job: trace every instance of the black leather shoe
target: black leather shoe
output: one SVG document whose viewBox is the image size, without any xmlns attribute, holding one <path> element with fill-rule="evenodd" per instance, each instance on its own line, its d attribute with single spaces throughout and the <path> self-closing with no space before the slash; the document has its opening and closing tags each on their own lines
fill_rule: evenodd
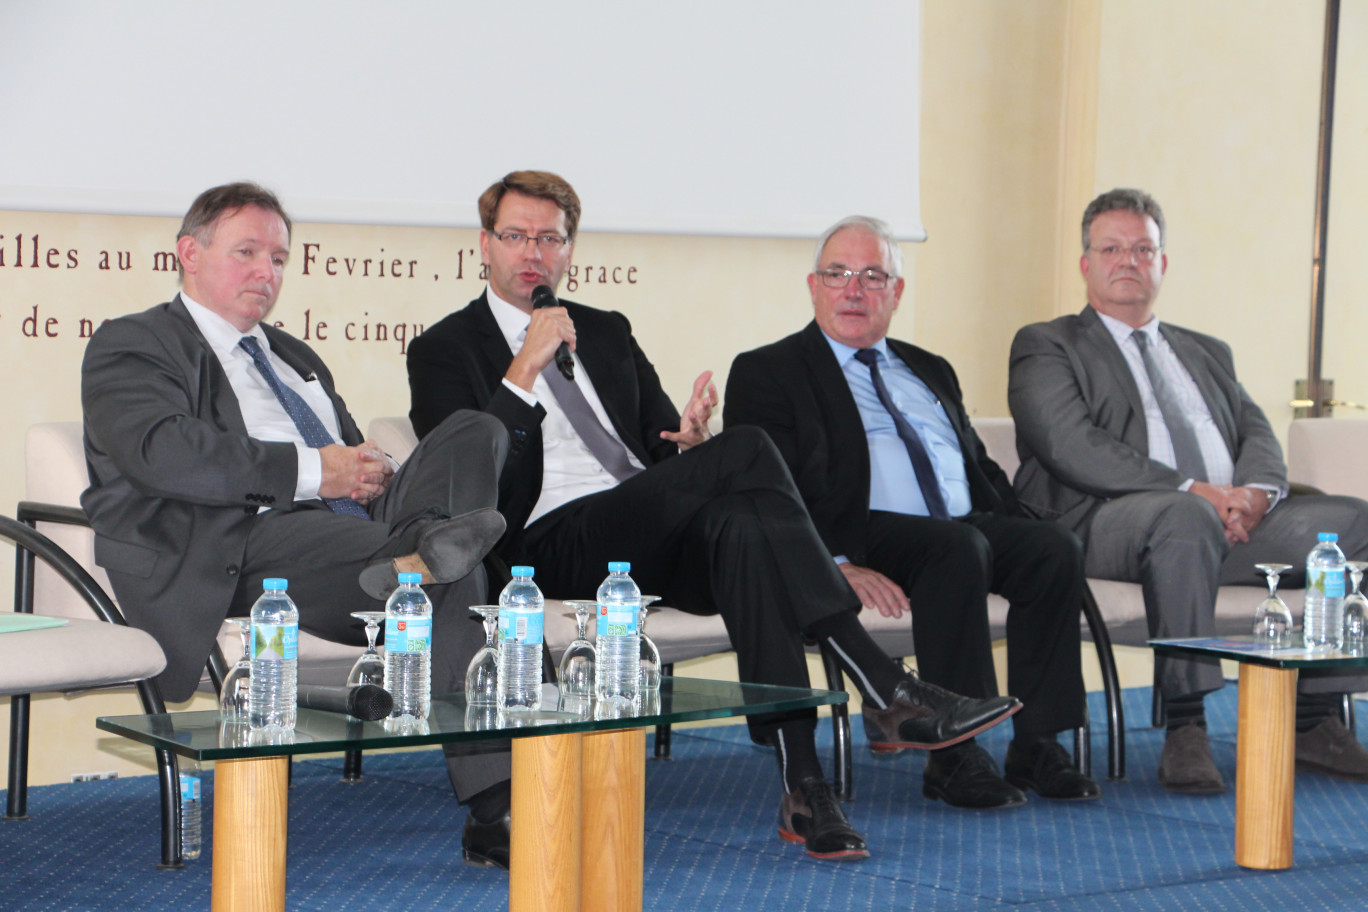
<svg viewBox="0 0 1368 912">
<path fill-rule="evenodd" d="M 505 519 L 495 509 L 481 509 L 447 519 L 431 511 L 412 520 L 401 530 L 396 530 L 384 547 L 375 553 L 359 577 L 361 588 L 375 599 L 384 600 L 398 587 L 396 560 L 416 556 L 426 567 L 422 582 L 426 584 L 455 582 L 476 568 L 505 532 Z"/>
<path fill-rule="evenodd" d="M 865 731 L 872 750 L 876 752 L 891 752 L 906 748 L 935 749 L 951 746 L 993 727 L 1021 709 L 1020 701 L 1011 696 L 980 699 L 964 697 L 924 681 L 914 674 L 908 674 L 898 685 L 887 708 L 879 711 L 866 699 L 862 713 Z"/>
<path fill-rule="evenodd" d="M 480 823 L 473 814 L 468 814 L 462 835 L 462 849 L 464 863 L 475 866 L 500 868 L 505 871 L 509 870 L 511 812 L 506 812 L 494 822 Z"/>
<path fill-rule="evenodd" d="M 801 781 L 798 793 L 786 793 L 781 804 L 779 835 L 784 841 L 804 845 L 809 856 L 825 860 L 860 860 L 869 856 L 865 840 L 849 823 L 831 787 L 824 779 L 813 777 Z"/>
<path fill-rule="evenodd" d="M 1100 798 L 1101 790 L 1096 782 L 1075 768 L 1066 750 L 1053 740 L 1039 744 L 1032 750 L 1018 750 L 1015 740 L 1009 745 L 1004 766 L 1006 781 L 1023 790 L 1033 790 L 1042 797 L 1060 800 L 1090 800 Z"/>
<path fill-rule="evenodd" d="M 970 743 L 930 754 L 925 767 L 922 792 L 925 797 L 941 800 L 954 807 L 976 809 L 997 809 L 1014 807 L 1026 804 L 1026 797 L 1021 791 L 1003 779 L 991 757 L 977 743 Z"/>
</svg>

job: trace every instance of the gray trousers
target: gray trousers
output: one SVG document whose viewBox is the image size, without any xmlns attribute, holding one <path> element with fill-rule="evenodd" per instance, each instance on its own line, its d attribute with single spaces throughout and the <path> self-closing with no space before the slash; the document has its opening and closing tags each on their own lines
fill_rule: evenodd
<svg viewBox="0 0 1368 912">
<path fill-rule="evenodd" d="M 328 640 L 365 645 L 364 624 L 350 617 L 350 612 L 383 608 L 358 586 L 359 573 L 407 520 L 432 508 L 448 516 L 496 506 L 498 480 L 507 450 L 507 434 L 501 422 L 485 413 L 458 410 L 426 437 L 394 476 L 382 496 L 368 506 L 373 518 L 370 522 L 332 512 L 319 501 L 298 502 L 292 510 L 268 510 L 257 517 L 247 543 L 239 586 L 229 615 L 248 615 L 266 577 L 279 576 L 289 579 L 289 593 L 300 610 L 300 628 Z M 487 585 L 483 567 L 454 583 L 425 587 L 433 603 L 432 691 L 437 695 L 463 689 L 466 666 L 485 640 L 481 622 L 470 615 L 469 606 L 487 602 Z M 510 777 L 511 765 L 508 742 L 492 741 L 447 748 L 448 770 L 454 789 L 461 800 Z"/>
<path fill-rule="evenodd" d="M 1141 583 L 1150 636 L 1161 638 L 1215 636 L 1214 609 L 1218 586 L 1234 584 L 1264 586 L 1263 577 L 1254 570 L 1255 563 L 1274 562 L 1291 564 L 1295 570 L 1282 576 L 1283 587 L 1304 586 L 1304 562 L 1319 532 L 1337 532 L 1340 546 L 1349 560 L 1368 560 L 1368 502 L 1357 498 L 1331 495 L 1291 497 L 1277 504 L 1251 533 L 1249 542 L 1229 545 L 1215 507 L 1199 496 L 1176 491 L 1135 493 L 1112 500 L 1097 509 L 1085 533 L 1085 571 L 1088 577 Z M 1166 699 L 1203 694 L 1224 686 L 1217 660 L 1156 657 L 1156 681 Z M 1364 690 L 1368 682 L 1363 676 L 1338 674 L 1322 676 L 1301 675 L 1300 689 L 1307 692 L 1332 693 Z M 1250 627 L 1258 599 L 1251 595 Z"/>
</svg>

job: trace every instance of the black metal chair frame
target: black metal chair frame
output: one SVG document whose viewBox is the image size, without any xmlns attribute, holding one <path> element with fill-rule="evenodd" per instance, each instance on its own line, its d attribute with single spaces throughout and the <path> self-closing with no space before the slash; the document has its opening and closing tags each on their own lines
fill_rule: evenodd
<svg viewBox="0 0 1368 912">
<path fill-rule="evenodd" d="M 15 612 L 33 613 L 35 556 L 40 558 L 84 599 L 94 613 L 106 623 L 129 626 L 121 612 L 104 590 L 76 560 L 36 529 L 37 522 L 89 526 L 85 513 L 78 508 L 21 501 L 17 520 L 0 515 L 0 535 L 14 542 L 16 549 L 15 589 Z M 6 821 L 27 819 L 28 754 L 30 719 L 30 694 L 11 695 L 11 713 Z M 160 796 L 161 844 L 159 869 L 181 869 L 178 766 L 175 755 L 170 750 L 156 750 Z M 167 711 L 159 689 L 152 679 L 144 679 L 135 683 L 144 711 L 150 714 L 161 714 Z"/>
</svg>

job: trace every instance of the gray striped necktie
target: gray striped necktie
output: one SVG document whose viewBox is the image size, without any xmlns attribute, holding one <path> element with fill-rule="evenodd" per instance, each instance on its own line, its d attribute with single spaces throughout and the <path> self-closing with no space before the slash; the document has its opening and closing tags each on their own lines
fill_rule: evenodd
<svg viewBox="0 0 1368 912">
<path fill-rule="evenodd" d="M 1134 330 L 1131 336 L 1138 346 L 1152 389 L 1170 436 L 1175 457 L 1175 469 L 1186 478 L 1204 482 L 1208 480 L 1206 467 L 1194 429 L 1179 401 L 1177 396 L 1159 367 L 1150 348 L 1148 335 L 1144 331 Z"/>
</svg>

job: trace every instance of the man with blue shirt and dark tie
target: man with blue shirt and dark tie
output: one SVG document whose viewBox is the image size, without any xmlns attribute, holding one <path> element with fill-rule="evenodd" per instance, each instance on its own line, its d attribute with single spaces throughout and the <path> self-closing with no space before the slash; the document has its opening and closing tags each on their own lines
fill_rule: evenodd
<svg viewBox="0 0 1368 912">
<path fill-rule="evenodd" d="M 758 425 L 767 431 L 785 459 L 832 559 L 868 609 L 896 618 L 910 612 L 922 678 L 959 693 L 985 697 L 996 692 L 986 602 L 990 591 L 1008 598 L 1008 687 L 1025 705 L 1015 718 L 1004 774 L 974 740 L 929 753 L 922 793 L 962 808 L 1012 807 L 1025 802 L 1021 787 L 1055 799 L 1091 799 L 1101 795 L 1096 783 L 1074 769 L 1056 734 L 1083 724 L 1085 712 L 1078 627 L 1084 584 L 1081 546 L 1072 532 L 1022 515 L 1009 479 L 987 455 L 969 421 L 954 372 L 943 358 L 886 336 L 904 288 L 901 252 L 886 223 L 859 216 L 841 220 L 820 237 L 809 284 L 816 319 L 801 332 L 735 358 L 724 398 L 725 425 Z"/>
</svg>

